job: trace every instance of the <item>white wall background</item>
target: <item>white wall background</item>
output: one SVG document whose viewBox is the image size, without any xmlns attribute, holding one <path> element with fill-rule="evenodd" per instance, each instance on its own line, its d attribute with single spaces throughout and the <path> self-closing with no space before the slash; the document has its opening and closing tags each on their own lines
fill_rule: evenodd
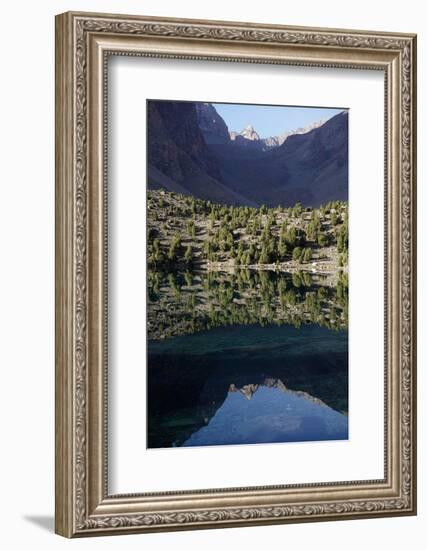
<svg viewBox="0 0 427 550">
<path fill-rule="evenodd" d="M 273 0 L 251 3 L 246 0 L 217 0 L 213 2 L 161 0 L 130 1 L 92 0 L 70 2 L 46 0 L 42 3 L 15 0 L 2 5 L 2 29 L 0 35 L 2 53 L 0 135 L 2 173 L 0 203 L 0 319 L 2 379 L 0 385 L 1 452 L 0 457 L 0 516 L 2 520 L 1 545 L 5 548 L 64 548 L 67 544 L 80 548 L 140 548 L 145 545 L 153 550 L 172 545 L 178 549 L 230 547 L 237 544 L 248 549 L 266 547 L 306 548 L 313 545 L 330 550 L 382 547 L 388 550 L 422 547 L 422 535 L 427 530 L 425 461 L 426 377 L 423 368 L 426 356 L 424 333 L 426 328 L 426 296 L 422 282 L 426 275 L 426 224 L 421 214 L 427 206 L 424 187 L 425 169 L 421 157 L 419 163 L 419 369 L 419 513 L 418 517 L 173 533 L 67 541 L 53 534 L 54 486 L 54 201 L 54 15 L 71 9 L 80 10 L 273 23 L 414 32 L 419 34 L 419 71 L 418 75 L 419 105 L 419 152 L 424 151 L 427 120 L 422 98 L 426 91 L 425 52 L 422 3 L 416 0 L 407 0 L 404 4 L 389 0 L 344 2 L 336 0 L 289 2 L 284 3 Z"/>
</svg>

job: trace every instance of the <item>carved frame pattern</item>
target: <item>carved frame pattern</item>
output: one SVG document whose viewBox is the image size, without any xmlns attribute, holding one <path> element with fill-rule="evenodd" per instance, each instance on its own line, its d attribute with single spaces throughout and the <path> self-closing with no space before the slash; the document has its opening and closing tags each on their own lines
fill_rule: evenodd
<svg viewBox="0 0 427 550">
<path fill-rule="evenodd" d="M 67 537 L 114 533 L 262 524 L 268 523 L 392 515 L 415 513 L 415 203 L 415 36 L 322 29 L 290 28 L 233 23 L 71 13 L 57 16 L 57 334 L 57 367 L 56 402 L 57 448 L 56 531 Z M 111 496 L 106 495 L 105 471 L 106 459 L 104 446 L 97 459 L 93 459 L 88 444 L 91 438 L 89 413 L 100 415 L 89 407 L 89 347 L 88 323 L 91 296 L 88 290 L 88 257 L 91 226 L 89 222 L 89 165 L 91 141 L 88 129 L 90 121 L 89 102 L 90 38 L 104 35 L 118 39 L 119 47 L 112 52 L 117 55 L 136 55 L 125 43 L 120 47 L 120 38 L 143 39 L 149 37 L 194 41 L 194 45 L 214 41 L 217 51 L 215 55 L 161 53 L 161 49 L 144 55 L 265 63 L 292 63 L 300 65 L 380 69 L 378 61 L 355 62 L 354 52 L 387 53 L 388 57 L 382 64 L 398 107 L 386 107 L 386 117 L 393 114 L 400 122 L 400 141 L 391 148 L 399 177 L 393 180 L 394 200 L 399 200 L 398 225 L 394 229 L 393 246 L 398 249 L 396 270 L 400 275 L 399 302 L 393 312 L 393 325 L 397 327 L 400 344 L 398 381 L 399 437 L 399 456 L 393 457 L 398 463 L 397 490 L 389 496 L 371 496 L 363 492 L 363 498 L 317 499 L 277 505 L 258 505 L 238 506 L 230 504 L 213 507 L 209 504 L 181 509 L 176 507 L 143 511 L 135 504 L 137 495 Z M 270 59 L 266 56 L 237 58 L 222 54 L 222 44 L 232 42 L 251 45 L 269 44 L 295 47 L 313 54 L 313 58 Z M 327 49 L 341 52 L 345 60 L 328 60 Z M 95 471 L 102 480 L 98 482 L 98 492 L 93 490 L 91 481 Z M 113 506 L 118 501 L 124 505 L 124 512 Z M 323 487 L 336 484 L 316 485 L 318 496 Z M 203 490 L 196 494 L 203 500 Z M 376 485 L 368 480 L 364 486 Z"/>
</svg>

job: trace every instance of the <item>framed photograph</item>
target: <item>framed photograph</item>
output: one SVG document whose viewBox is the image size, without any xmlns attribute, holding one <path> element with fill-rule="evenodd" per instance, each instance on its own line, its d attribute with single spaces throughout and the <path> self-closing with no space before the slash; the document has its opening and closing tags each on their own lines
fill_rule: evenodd
<svg viewBox="0 0 427 550">
<path fill-rule="evenodd" d="M 415 198 L 416 36 L 409 34 L 325 29 L 69 12 L 56 17 L 56 533 L 68 537 L 406 515 L 416 514 L 416 436 L 415 377 L 416 323 Z"/>
</svg>

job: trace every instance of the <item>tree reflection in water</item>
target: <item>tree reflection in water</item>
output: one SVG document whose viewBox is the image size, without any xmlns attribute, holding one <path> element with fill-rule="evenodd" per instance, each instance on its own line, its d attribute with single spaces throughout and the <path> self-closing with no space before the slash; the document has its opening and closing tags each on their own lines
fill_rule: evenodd
<svg viewBox="0 0 427 550">
<path fill-rule="evenodd" d="M 304 272 L 289 274 L 264 271 L 239 270 L 231 273 L 196 272 L 174 273 L 149 272 L 148 295 L 148 448 L 195 445 L 210 445 L 344 439 L 348 438 L 348 342 L 347 319 L 348 286 L 346 276 L 342 274 L 334 281 Z"/>
</svg>

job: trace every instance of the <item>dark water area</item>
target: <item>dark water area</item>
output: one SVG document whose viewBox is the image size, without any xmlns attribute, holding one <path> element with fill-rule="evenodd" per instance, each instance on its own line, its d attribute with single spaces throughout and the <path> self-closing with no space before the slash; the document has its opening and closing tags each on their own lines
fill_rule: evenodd
<svg viewBox="0 0 427 550">
<path fill-rule="evenodd" d="M 164 339 L 149 340 L 147 381 L 148 387 L 148 448 L 311 441 L 348 439 L 348 329 L 332 330 L 315 323 L 307 323 L 300 326 L 288 324 L 243 325 L 233 324 Z"/>
</svg>

